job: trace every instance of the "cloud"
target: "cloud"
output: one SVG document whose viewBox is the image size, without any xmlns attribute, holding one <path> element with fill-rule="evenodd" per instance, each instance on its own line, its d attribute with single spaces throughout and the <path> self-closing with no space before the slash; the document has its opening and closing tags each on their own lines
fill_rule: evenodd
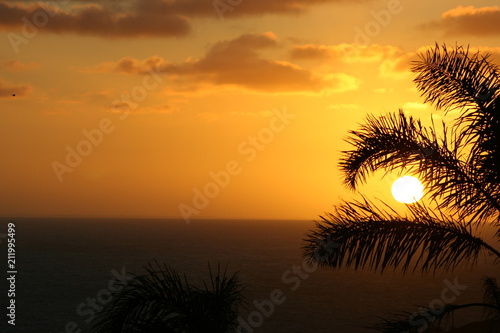
<svg viewBox="0 0 500 333">
<path fill-rule="evenodd" d="M 246 34 L 231 40 L 220 41 L 212 45 L 203 57 L 195 59 L 191 58 L 180 64 L 173 64 L 158 56 L 153 56 L 144 60 L 129 58 L 123 58 L 116 62 L 107 62 L 82 70 L 86 72 L 108 72 L 147 75 L 151 70 L 166 74 L 179 90 L 194 91 L 211 86 L 229 86 L 270 93 L 275 92 L 318 92 L 325 91 L 338 92 L 357 89 L 359 83 L 356 78 L 342 73 L 326 73 L 314 72 L 287 61 L 268 59 L 261 56 L 259 51 L 278 47 L 277 37 L 270 32 L 259 34 Z"/>
<path fill-rule="evenodd" d="M 23 62 L 15 60 L 10 60 L 12 61 L 7 61 L 3 63 L 0 63 L 0 69 L 1 69 L 13 72 L 22 72 L 40 69 L 42 67 L 41 64 L 34 62 Z"/>
<path fill-rule="evenodd" d="M 174 65 L 168 62 L 161 57 L 155 55 L 144 60 L 140 60 L 129 57 L 125 57 L 116 62 L 106 62 L 90 67 L 78 69 L 81 73 L 114 73 L 137 74 L 146 75 L 152 70 L 165 73 L 172 71 L 174 69 Z"/>
<path fill-rule="evenodd" d="M 498 6 L 485 7 L 477 8 L 473 6 L 459 6 L 443 13 L 441 19 L 424 25 L 422 27 L 427 30 L 433 30 L 438 29 L 444 31 L 445 35 L 450 36 L 475 36 L 496 35 L 500 35 L 500 7 Z"/>
<path fill-rule="evenodd" d="M 136 109 L 138 105 L 136 103 L 132 103 L 127 101 L 119 101 L 114 103 L 107 106 L 110 112 L 119 113 L 124 113 L 129 112 Z"/>
<path fill-rule="evenodd" d="M 424 53 L 429 49 L 434 47 L 434 45 L 423 46 L 413 51 L 405 51 L 397 46 L 372 44 L 368 45 L 346 44 L 325 45 L 323 44 L 300 44 L 291 46 L 289 54 L 290 59 L 296 61 L 309 60 L 323 64 L 341 64 L 343 68 L 346 68 L 345 64 L 370 64 L 371 67 L 374 63 L 378 66 L 380 77 L 394 79 L 408 79 L 411 75 L 412 62 L 419 60 L 418 54 Z M 470 53 L 474 53 L 479 51 L 483 54 L 490 54 L 492 62 L 498 64 L 500 63 L 500 47 L 477 47 L 470 46 Z M 459 12 L 453 15 L 459 15 Z"/>
<path fill-rule="evenodd" d="M 428 45 L 419 48 L 415 51 L 403 53 L 393 58 L 390 58 L 383 61 L 380 67 L 380 75 L 385 78 L 400 79 L 406 79 L 412 76 L 411 69 L 412 63 L 419 60 L 419 54 L 426 54 L 427 51 L 435 47 L 434 45 Z M 469 49 L 469 54 L 473 54 L 479 52 L 483 55 L 490 54 L 490 61 L 495 64 L 500 64 L 500 47 L 492 47 L 470 46 Z"/>
<path fill-rule="evenodd" d="M 393 58 L 384 60 L 381 64 L 379 68 L 380 72 L 380 77 L 384 78 L 397 79 L 408 79 L 411 74 L 411 70 L 412 62 L 418 60 L 418 52 L 407 52 Z"/>
<path fill-rule="evenodd" d="M 27 95 L 31 89 L 31 86 L 27 85 L 15 85 L 5 82 L 0 79 L 0 98 L 13 98 L 14 93 L 16 97 L 22 97 Z"/>
<path fill-rule="evenodd" d="M 302 45 L 297 45 L 293 46 L 290 52 L 291 59 L 298 60 L 321 60 L 330 59 L 337 55 L 334 49 L 330 46 L 325 45 L 307 44 Z"/>
<path fill-rule="evenodd" d="M 96 35 L 106 37 L 129 37 L 152 36 L 172 36 L 181 37 L 187 35 L 190 31 L 190 26 L 187 18 L 175 13 L 158 13 L 135 11 L 121 12 L 99 4 L 91 4 L 80 6 L 74 6 L 68 10 L 64 10 L 58 7 L 39 3 L 21 4 L 23 3 L 10 4 L 4 1 L 0 1 L 0 28 L 13 29 L 31 25 L 30 31 L 39 30 L 56 33 L 77 33 L 83 35 Z"/>
<path fill-rule="evenodd" d="M 171 12 L 192 17 L 218 17 L 217 8 L 221 11 L 225 13 L 224 18 L 247 16 L 256 16 L 264 14 L 293 14 L 302 13 L 312 6 L 330 3 L 341 3 L 346 0 L 310 0 L 306 1 L 296 0 L 278 0 L 268 1 L 270 0 L 234 1 L 223 0 L 217 1 L 209 0 L 202 3 L 198 0 L 173 0 L 169 1 L 161 0 L 140 0 L 137 7 L 140 11 L 157 12 Z M 367 0 L 355 0 L 355 2 L 364 2 Z"/>
<path fill-rule="evenodd" d="M 321 4 L 341 2 L 345 0 L 310 0 L 306 2 L 298 0 L 261 0 L 243 1 L 236 5 L 234 1 L 222 0 L 162 0 L 106 1 L 88 0 L 72 1 L 69 6 L 67 0 L 54 0 L 43 2 L 0 0 L 0 28 L 11 30 L 31 24 L 45 32 L 60 33 L 72 33 L 105 37 L 136 37 L 147 36 L 180 37 L 188 35 L 192 28 L 190 20 L 197 18 L 238 18 L 244 16 L 256 16 L 266 14 L 290 14 L 302 13 L 310 7 Z"/>
<path fill-rule="evenodd" d="M 114 96 L 112 92 L 108 90 L 101 90 L 103 91 L 91 92 L 87 92 L 79 94 L 75 94 L 63 97 L 58 99 L 54 101 L 61 104 L 70 104 L 74 105 L 79 104 L 98 103 L 102 103 L 109 100 L 113 98 Z"/>
<path fill-rule="evenodd" d="M 165 105 L 167 104 L 162 105 L 152 106 L 140 106 L 139 104 L 126 101 L 122 101 L 107 106 L 108 111 L 110 112 L 124 114 L 122 113 L 141 114 L 171 114 L 175 112 L 179 111 L 179 107 L 171 105 Z"/>
<path fill-rule="evenodd" d="M 290 51 L 290 58 L 293 60 L 306 60 L 319 61 L 323 64 L 327 63 L 334 64 L 341 64 L 344 69 L 346 64 L 370 64 L 371 67 L 375 63 L 379 70 L 379 73 L 382 78 L 401 79 L 407 79 L 410 73 L 411 62 L 418 59 L 416 52 L 406 52 L 397 46 L 372 44 L 368 45 L 346 44 L 327 45 L 315 44 L 304 44 L 302 45 L 294 45 Z"/>
<path fill-rule="evenodd" d="M 388 57 L 393 57 L 401 54 L 404 52 L 396 46 L 372 44 L 367 46 L 352 44 L 322 45 L 314 44 L 305 44 L 303 45 L 297 45 L 293 46 L 290 52 L 291 59 L 298 60 L 325 60 L 340 61 L 346 63 L 355 63 L 378 62 Z"/>
</svg>

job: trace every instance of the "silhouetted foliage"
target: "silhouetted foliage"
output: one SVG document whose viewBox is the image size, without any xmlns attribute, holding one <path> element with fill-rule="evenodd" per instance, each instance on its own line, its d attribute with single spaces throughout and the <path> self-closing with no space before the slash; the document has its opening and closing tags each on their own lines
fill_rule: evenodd
<svg viewBox="0 0 500 333">
<path fill-rule="evenodd" d="M 500 73 L 498 67 L 490 62 L 489 55 L 471 54 L 468 48 L 458 47 L 452 49 L 437 45 L 420 56 L 411 69 L 418 76 L 413 80 L 426 101 L 447 112 L 459 112 L 453 125 L 446 124 L 423 126 L 419 120 L 405 114 L 402 110 L 379 117 L 369 116 L 359 129 L 350 131 L 347 140 L 354 148 L 343 152 L 339 165 L 345 176 L 344 182 L 349 189 L 356 190 L 359 184 L 365 182 L 370 174 L 378 170 L 392 171 L 405 169 L 409 173 L 417 174 L 426 185 L 428 199 L 437 206 L 434 211 L 422 204 L 408 205 L 408 213 L 402 216 L 382 202 L 378 207 L 364 197 L 362 201 L 345 202 L 321 218 L 305 238 L 304 253 L 309 260 L 325 266 L 380 269 L 401 268 L 405 272 L 410 268 L 424 272 L 440 269 L 452 270 L 464 263 L 474 263 L 482 251 L 500 259 L 500 252 L 473 234 L 473 229 L 486 222 L 493 223 L 497 228 L 496 237 L 500 237 L 500 153 L 498 149 L 500 137 Z M 418 325 L 409 321 L 407 313 L 398 315 L 392 320 L 386 320 L 373 328 L 383 332 L 422 332 L 427 328 L 434 327 L 456 310 L 476 306 L 486 308 L 490 317 L 500 318 L 500 294 L 495 279 L 488 278 L 484 281 L 485 295 L 483 303 L 459 305 L 447 305 L 436 314 L 436 309 L 423 310 L 422 316 L 429 316 L 433 310 L 435 321 Z M 336 251 L 318 256 L 322 244 L 327 240 L 340 244 Z"/>
<path fill-rule="evenodd" d="M 215 276 L 209 265 L 210 283 L 203 282 L 203 288 L 195 287 L 189 283 L 186 276 L 181 277 L 176 271 L 166 265 L 160 266 L 157 262 L 155 268 L 150 263 L 146 269 L 147 274 L 135 276 L 132 280 L 122 286 L 123 288 L 112 295 L 112 301 L 106 305 L 98 321 L 94 327 L 94 333 L 121 333 L 144 332 L 152 333 L 156 332 L 169 333 L 226 333 L 235 331 L 238 325 L 237 319 L 240 307 L 244 305 L 243 286 L 238 280 L 237 273 L 227 277 L 227 271 L 221 272 L 219 264 Z"/>
<path fill-rule="evenodd" d="M 474 263 L 482 249 L 486 249 L 500 257 L 500 253 L 481 239 L 472 235 L 471 225 L 463 219 L 453 219 L 443 214 L 437 215 L 422 205 L 416 204 L 409 206 L 409 216 L 401 216 L 384 204 L 385 210 L 378 207 L 366 199 L 363 201 L 347 202 L 335 208 L 335 212 L 322 217 L 322 221 L 316 223 L 316 229 L 310 232 L 305 247 L 307 258 L 323 266 L 340 267 L 368 268 L 384 270 L 389 267 L 395 268 L 400 267 L 405 272 L 413 266 L 413 271 L 419 268 L 423 271 L 434 270 L 439 268 L 450 269 L 461 263 Z M 327 255 L 321 244 L 325 242 L 325 236 L 338 245 L 336 249 Z M 318 258 L 325 258 L 318 262 Z"/>
</svg>

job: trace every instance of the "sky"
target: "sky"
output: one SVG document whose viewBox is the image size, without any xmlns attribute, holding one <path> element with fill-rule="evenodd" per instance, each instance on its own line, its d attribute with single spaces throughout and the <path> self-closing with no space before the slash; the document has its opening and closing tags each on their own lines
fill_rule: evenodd
<svg viewBox="0 0 500 333">
<path fill-rule="evenodd" d="M 344 188 L 338 166 L 340 152 L 350 148 L 344 141 L 349 130 L 356 129 L 368 114 L 380 115 L 400 109 L 425 121 L 450 117 L 424 103 L 412 81 L 411 64 L 427 48 L 437 44 L 464 45 L 492 54 L 492 60 L 500 65 L 500 8 L 495 1 L 365 0 L 214 0 L 56 0 L 46 1 L 0 0 L 0 162 L 1 185 L 0 216 L 161 217 L 191 219 L 199 218 L 284 219 L 315 219 L 341 201 L 363 195 L 395 206 L 401 205 L 390 196 L 390 185 L 398 176 L 374 174 L 356 193 Z"/>
</svg>

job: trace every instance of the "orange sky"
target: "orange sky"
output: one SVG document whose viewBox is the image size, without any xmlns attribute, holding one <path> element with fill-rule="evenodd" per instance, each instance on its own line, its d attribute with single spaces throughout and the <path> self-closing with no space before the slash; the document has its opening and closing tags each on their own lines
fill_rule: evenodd
<svg viewBox="0 0 500 333">
<path fill-rule="evenodd" d="M 0 0 L 0 108 L 2 197 L 0 201 L 1 216 L 118 216 L 314 219 L 341 199 L 356 196 L 343 187 L 337 165 L 340 150 L 349 148 L 342 140 L 369 113 L 380 114 L 400 108 L 424 120 L 443 115 L 426 106 L 416 91 L 408 67 L 416 52 L 436 43 L 467 44 L 493 54 L 496 63 L 500 64 L 500 7 L 493 1 L 467 3 L 462 1 L 278 0 L 158 0 L 12 1 Z M 366 195 L 399 205 L 390 195 L 391 176 L 383 179 L 376 175 L 362 189 Z"/>
</svg>

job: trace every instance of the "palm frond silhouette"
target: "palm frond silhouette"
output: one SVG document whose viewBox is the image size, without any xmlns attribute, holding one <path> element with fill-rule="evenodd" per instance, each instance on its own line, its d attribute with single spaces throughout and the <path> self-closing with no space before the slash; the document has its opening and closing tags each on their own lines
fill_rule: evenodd
<svg viewBox="0 0 500 333">
<path fill-rule="evenodd" d="M 367 181 L 368 176 L 378 170 L 389 171 L 403 169 L 418 175 L 426 183 L 429 201 L 436 205 L 434 210 L 421 204 L 408 205 L 408 213 L 403 216 L 383 203 L 376 205 L 365 197 L 360 201 L 343 203 L 321 218 L 305 238 L 304 255 L 311 261 L 324 266 L 366 268 L 383 270 L 388 268 L 426 272 L 439 269 L 452 270 L 463 264 L 473 264 L 482 251 L 500 260 L 500 252 L 473 234 L 473 229 L 487 222 L 497 227 L 496 237 L 500 237 L 500 154 L 498 147 L 500 136 L 500 72 L 487 55 L 471 54 L 468 48 L 458 47 L 451 49 L 437 45 L 423 53 L 411 68 L 416 75 L 414 82 L 426 101 L 447 113 L 457 113 L 456 121 L 450 125 L 443 123 L 426 127 L 419 120 L 405 114 L 402 110 L 379 117 L 370 116 L 359 129 L 350 131 L 347 140 L 354 149 L 342 152 L 339 165 L 344 175 L 345 186 L 355 191 L 359 184 Z M 484 302 L 470 305 L 449 305 L 434 317 L 440 320 L 457 310 L 471 306 L 482 306 L 496 316 L 500 314 L 498 288 L 494 280 L 484 280 L 489 297 Z M 401 319 L 403 315 L 391 321 L 386 321 L 375 328 L 383 332 L 422 332 L 422 327 Z M 327 240 L 335 242 L 337 249 L 326 253 L 322 246 Z"/>
<path fill-rule="evenodd" d="M 209 265 L 210 283 L 203 282 L 204 288 L 198 288 L 189 283 L 186 276 L 181 277 L 175 270 L 167 266 L 156 263 L 156 268 L 150 263 L 146 268 L 147 274 L 136 276 L 119 290 L 112 295 L 112 301 L 106 305 L 94 327 L 94 333 L 130 333 L 134 332 L 191 333 L 218 333 L 233 332 L 238 325 L 237 319 L 240 307 L 244 306 L 243 285 L 239 282 L 237 272 L 229 277 L 226 271 L 222 272 L 219 264 L 215 275 Z"/>
<path fill-rule="evenodd" d="M 309 233 L 305 249 L 307 258 L 323 266 L 340 267 L 368 268 L 384 270 L 389 267 L 396 268 L 400 267 L 404 272 L 411 268 L 426 271 L 440 268 L 451 269 L 462 263 L 474 263 L 482 250 L 486 250 L 500 257 L 500 253 L 481 239 L 472 234 L 471 225 L 463 219 L 452 219 L 443 214 L 437 215 L 422 205 L 417 204 L 409 207 L 410 213 L 406 216 L 402 216 L 383 204 L 386 209 L 381 209 L 366 199 L 364 201 L 346 202 L 336 208 L 334 212 L 322 217 L 322 221 L 316 223 L 316 229 Z M 323 245 L 327 239 L 337 245 L 336 249 L 328 252 Z"/>
<path fill-rule="evenodd" d="M 375 330 L 386 333 L 420 333 L 437 325 L 449 319 L 458 310 L 474 308 L 481 308 L 487 313 L 490 320 L 487 323 L 482 332 L 498 332 L 498 321 L 500 313 L 500 309 L 498 301 L 500 296 L 499 288 L 495 279 L 491 278 L 484 278 L 485 293 L 482 302 L 464 304 L 460 305 L 448 304 L 440 308 L 420 307 L 418 312 L 411 313 L 407 312 L 396 314 L 393 319 L 385 319 L 381 322 L 371 327 Z"/>
</svg>

